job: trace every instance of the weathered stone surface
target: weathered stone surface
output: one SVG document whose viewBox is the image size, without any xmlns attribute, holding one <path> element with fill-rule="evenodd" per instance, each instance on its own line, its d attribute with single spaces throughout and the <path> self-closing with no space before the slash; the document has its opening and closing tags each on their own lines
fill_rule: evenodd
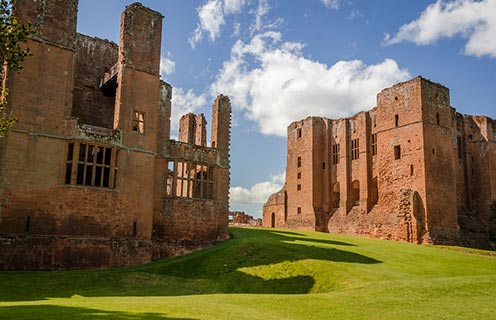
<svg viewBox="0 0 496 320">
<path fill-rule="evenodd" d="M 256 219 L 252 216 L 248 215 L 244 212 L 230 212 L 229 215 L 229 225 L 233 226 L 252 227 L 261 227 L 262 225 L 262 219 L 258 218 L 259 219 Z"/>
<path fill-rule="evenodd" d="M 488 246 L 489 206 L 496 198 L 496 121 L 484 116 L 460 115 L 450 105 L 449 90 L 441 85 L 418 77 L 384 90 L 377 95 L 377 107 L 367 112 L 361 112 L 349 118 L 336 120 L 314 117 L 292 123 L 288 128 L 288 149 L 285 186 L 282 191 L 271 196 L 263 208 L 263 223 L 264 227 L 283 227 L 331 232 L 420 243 L 444 243 Z"/>
<path fill-rule="evenodd" d="M 22 19 L 35 18 L 39 33 L 28 42 L 33 54 L 26 62 L 22 72 L 9 75 L 9 105 L 18 121 L 7 137 L 0 140 L 0 269 L 25 269 L 95 268 L 136 264 L 189 252 L 195 249 L 209 246 L 228 237 L 229 148 L 231 107 L 227 97 L 219 96 L 213 106 L 214 136 L 218 142 L 215 148 L 206 147 L 206 122 L 203 116 L 198 117 L 197 139 L 183 143 L 170 140 L 170 127 L 172 87 L 159 79 L 162 15 L 136 3 L 128 6 L 122 16 L 120 47 L 108 41 L 76 34 L 77 1 L 35 0 L 17 1 L 17 9 Z M 102 87 L 100 80 L 116 82 Z M 184 192 L 179 193 L 179 186 L 184 187 Z"/>
</svg>

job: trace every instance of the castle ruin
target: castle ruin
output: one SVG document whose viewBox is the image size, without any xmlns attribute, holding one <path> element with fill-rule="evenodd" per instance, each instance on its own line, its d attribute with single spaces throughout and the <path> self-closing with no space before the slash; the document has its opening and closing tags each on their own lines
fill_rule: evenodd
<svg viewBox="0 0 496 320">
<path fill-rule="evenodd" d="M 487 230 L 490 224 L 490 205 L 496 198 L 496 121 L 485 116 L 462 115 L 450 106 L 449 89 L 418 76 L 410 81 L 397 84 L 380 92 L 377 97 L 377 106 L 368 112 L 361 112 L 349 118 L 336 120 L 313 116 L 288 126 L 286 182 L 282 190 L 270 197 L 263 207 L 263 226 L 268 227 L 280 227 L 337 233 L 421 243 L 441 243 L 485 246 L 489 244 Z"/>
<path fill-rule="evenodd" d="M 76 33 L 78 0 L 17 0 L 15 13 L 21 23 L 31 22 L 37 31 L 27 43 L 33 53 L 20 73 L 9 72 L 9 108 L 18 121 L 6 137 L 0 140 L 0 268 L 17 269 L 46 269 L 106 267 L 132 265 L 181 254 L 228 239 L 230 164 L 229 156 L 231 107 L 228 97 L 219 95 L 213 104 L 211 130 L 211 147 L 207 147 L 206 122 L 203 115 L 187 115 L 194 125 L 182 120 L 179 141 L 170 140 L 170 127 L 172 86 L 160 80 L 159 73 L 163 15 L 136 3 L 129 5 L 122 14 L 120 44 Z"/>
</svg>

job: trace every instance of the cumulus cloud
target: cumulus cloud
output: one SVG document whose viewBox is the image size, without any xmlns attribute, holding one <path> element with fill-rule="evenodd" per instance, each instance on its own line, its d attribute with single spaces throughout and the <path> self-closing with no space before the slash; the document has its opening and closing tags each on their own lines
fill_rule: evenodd
<svg viewBox="0 0 496 320">
<path fill-rule="evenodd" d="M 247 189 L 239 186 L 235 186 L 230 188 L 230 200 L 233 205 L 246 204 L 264 204 L 271 195 L 281 190 L 282 186 L 283 186 L 285 174 L 283 173 L 281 174 L 272 176 L 270 181 L 261 182 L 253 185 L 251 188 Z"/>
<path fill-rule="evenodd" d="M 225 15 L 234 14 L 239 13 L 246 2 L 246 0 L 209 0 L 204 4 L 197 8 L 199 22 L 191 37 L 189 39 L 190 45 L 194 48 L 198 42 L 202 41 L 204 32 L 208 33 L 208 39 L 212 42 L 220 37 L 222 26 L 226 24 Z"/>
<path fill-rule="evenodd" d="M 215 41 L 219 37 L 220 33 L 221 26 L 225 24 L 224 13 L 222 7 L 222 1 L 218 0 L 209 0 L 203 5 L 197 8 L 199 19 L 200 20 L 195 30 L 193 36 L 189 40 L 192 47 L 203 38 L 203 31 L 206 31 L 209 35 L 210 41 Z"/>
<path fill-rule="evenodd" d="M 230 96 L 233 106 L 244 112 L 246 117 L 257 124 L 261 132 L 267 135 L 286 136 L 286 128 L 293 121 L 302 119 L 310 115 L 334 118 L 344 117 L 374 106 L 376 94 L 382 89 L 409 78 L 410 74 L 406 70 L 400 69 L 394 60 L 387 59 L 375 65 L 366 65 L 361 60 L 340 61 L 331 66 L 310 60 L 302 55 L 303 44 L 292 42 L 282 42 L 282 34 L 271 31 L 253 37 L 247 44 L 239 40 L 233 46 L 230 59 L 224 63 L 216 81 L 211 86 L 212 96 L 217 92 L 223 92 Z"/>
<path fill-rule="evenodd" d="M 487 55 L 496 59 L 496 0 L 484 0 L 480 1 L 470 0 L 460 0 L 448 1 L 438 0 L 437 2 L 430 5 L 423 12 L 418 19 L 402 26 L 395 36 L 386 35 L 384 41 L 385 46 L 405 42 L 413 42 L 419 45 L 428 45 L 433 43 L 442 38 L 450 38 L 456 36 L 460 36 L 468 40 L 464 49 L 465 54 L 469 55 L 480 56 Z"/>
<path fill-rule="evenodd" d="M 241 10 L 246 1 L 244 0 L 224 0 L 224 10 L 225 14 L 233 14 L 241 12 Z"/>
<path fill-rule="evenodd" d="M 167 56 L 162 56 L 160 63 L 160 73 L 162 77 L 173 74 L 175 71 L 175 63 L 171 58 L 171 53 L 169 52 Z"/>
<path fill-rule="evenodd" d="M 322 3 L 329 9 L 339 9 L 339 4 L 340 6 L 339 0 L 321 0 Z"/>
<path fill-rule="evenodd" d="M 173 131 L 177 131 L 179 127 L 179 120 L 181 116 L 187 113 L 195 112 L 201 108 L 206 105 L 207 99 L 205 94 L 198 95 L 191 89 L 185 92 L 182 88 L 174 88 L 172 96 L 172 107 L 171 124 L 171 128 Z"/>
</svg>

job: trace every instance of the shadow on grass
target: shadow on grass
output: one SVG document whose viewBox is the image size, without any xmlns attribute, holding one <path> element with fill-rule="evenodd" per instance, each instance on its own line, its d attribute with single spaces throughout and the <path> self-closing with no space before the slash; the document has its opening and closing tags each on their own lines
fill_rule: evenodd
<svg viewBox="0 0 496 320">
<path fill-rule="evenodd" d="M 233 228 L 233 239 L 212 248 L 177 258 L 158 261 L 142 266 L 101 271 L 33 272 L 0 272 L 0 301 L 23 301 L 38 300 L 50 297 L 69 297 L 75 294 L 87 297 L 110 296 L 171 296 L 224 293 L 283 294 L 308 294 L 315 284 L 314 273 L 319 272 L 318 268 L 327 267 L 318 263 L 333 262 L 360 264 L 376 264 L 382 262 L 375 259 L 343 249 L 357 246 L 345 242 L 322 239 L 315 239 L 300 233 L 275 230 Z M 297 266 L 293 262 L 315 260 L 312 264 L 313 271 Z"/>
<path fill-rule="evenodd" d="M 75 307 L 66 307 L 46 305 L 32 305 L 28 306 L 18 306 L 0 307 L 0 313 L 1 319 L 21 319 L 25 320 L 36 319 L 46 319 L 55 320 L 59 319 L 84 320 L 104 319 L 127 320 L 193 320 L 195 319 L 177 318 L 171 318 L 155 313 L 133 313 L 110 311 L 106 311 L 94 309 Z"/>
</svg>

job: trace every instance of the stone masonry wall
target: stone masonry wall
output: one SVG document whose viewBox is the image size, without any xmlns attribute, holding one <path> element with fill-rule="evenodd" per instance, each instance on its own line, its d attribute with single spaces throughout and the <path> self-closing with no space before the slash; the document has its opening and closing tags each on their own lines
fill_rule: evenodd
<svg viewBox="0 0 496 320">
<path fill-rule="evenodd" d="M 495 142 L 496 124 L 486 117 L 460 116 L 450 105 L 448 88 L 419 77 L 383 90 L 378 95 L 376 108 L 345 119 L 334 120 L 314 117 L 292 123 L 288 128 L 288 157 L 286 175 L 287 200 L 283 200 L 280 193 L 273 194 L 264 206 L 263 225 L 267 227 L 282 227 L 323 231 L 420 243 L 444 243 L 488 246 L 486 229 L 489 222 L 488 206 L 496 199 Z"/>
</svg>

